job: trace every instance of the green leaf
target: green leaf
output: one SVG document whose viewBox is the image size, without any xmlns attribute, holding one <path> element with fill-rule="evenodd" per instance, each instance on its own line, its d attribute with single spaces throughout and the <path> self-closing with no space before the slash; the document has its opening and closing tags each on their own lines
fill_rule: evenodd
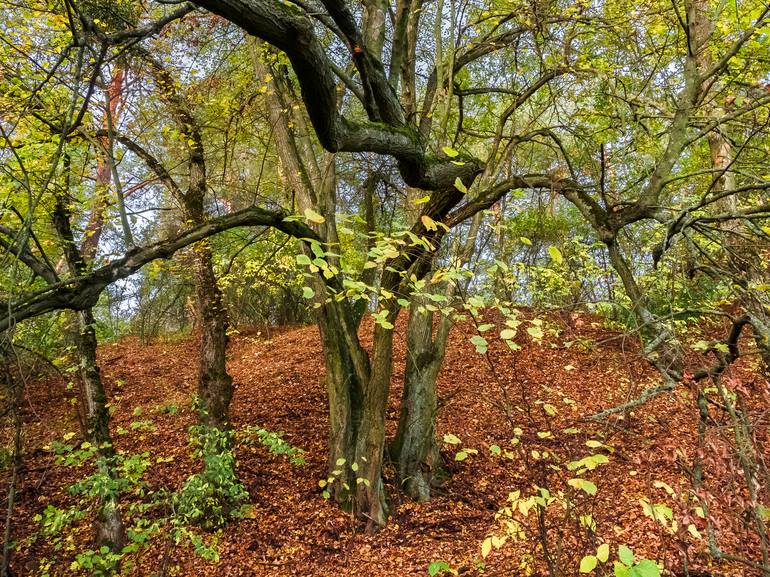
<svg viewBox="0 0 770 577">
<path fill-rule="evenodd" d="M 723 343 L 717 343 L 719 344 L 715 344 L 713 348 L 716 350 L 725 354 L 729 353 L 729 348 L 727 344 Z"/>
<path fill-rule="evenodd" d="M 597 547 L 596 557 L 600 562 L 604 563 L 608 560 L 610 551 L 609 544 L 605 543 Z"/>
<path fill-rule="evenodd" d="M 311 244 L 311 249 L 314 255 L 319 258 L 323 258 L 326 254 L 323 248 L 320 243 L 316 241 L 312 241 Z"/>
<path fill-rule="evenodd" d="M 467 188 L 459 177 L 457 177 L 454 182 L 454 184 L 455 188 L 464 194 L 467 194 Z"/>
<path fill-rule="evenodd" d="M 443 561 L 434 561 L 429 564 L 428 569 L 428 574 L 432 577 L 446 573 L 451 572 L 449 564 Z"/>
<path fill-rule="evenodd" d="M 709 344 L 704 340 L 700 340 L 693 344 L 691 348 L 694 350 L 701 350 L 705 351 L 709 348 Z"/>
<path fill-rule="evenodd" d="M 643 559 L 629 571 L 629 577 L 661 577 L 660 569 L 654 561 L 647 559 Z"/>
<path fill-rule="evenodd" d="M 313 289 L 309 287 L 305 286 L 304 288 L 303 286 L 303 298 L 308 299 L 312 299 L 315 295 L 315 293 Z"/>
<path fill-rule="evenodd" d="M 499 445 L 493 444 L 494 445 L 490 445 L 489 449 L 491 454 L 496 456 L 501 454 L 501 449 Z"/>
<path fill-rule="evenodd" d="M 595 495 L 597 491 L 596 485 L 592 482 L 585 479 L 579 478 L 574 478 L 567 481 L 569 485 L 575 488 L 583 491 L 590 495 Z"/>
<path fill-rule="evenodd" d="M 451 433 L 448 433 L 443 436 L 443 441 L 448 444 L 457 445 L 461 443 L 461 440 L 455 435 Z"/>
<path fill-rule="evenodd" d="M 475 347 L 477 353 L 483 354 L 487 352 L 488 347 L 488 343 L 485 338 L 479 335 L 475 335 L 469 340 Z"/>
<path fill-rule="evenodd" d="M 311 264 L 311 260 L 307 255 L 303 254 L 299 254 L 295 256 L 297 264 L 306 266 Z"/>
<path fill-rule="evenodd" d="M 618 549 L 618 556 L 620 561 L 625 565 L 629 566 L 633 565 L 634 561 L 634 555 L 631 549 L 624 545 L 620 545 Z"/>
<path fill-rule="evenodd" d="M 509 340 L 513 339 L 516 335 L 517 331 L 512 329 L 504 329 L 504 330 L 500 332 L 500 338 L 504 340 Z"/>
<path fill-rule="evenodd" d="M 534 339 L 539 340 L 543 338 L 544 334 L 542 330 L 539 326 L 532 326 L 527 328 L 527 333 Z"/>
<path fill-rule="evenodd" d="M 551 246 L 547 249 L 550 257 L 557 265 L 561 265 L 563 262 L 563 258 L 562 254 L 559 249 L 555 246 Z"/>
<path fill-rule="evenodd" d="M 615 577 L 629 577 L 629 568 L 618 561 L 614 561 L 613 565 L 614 567 L 614 573 Z"/>
<path fill-rule="evenodd" d="M 524 244 L 528 246 L 532 246 L 532 242 L 529 238 L 521 236 L 519 240 Z"/>
<path fill-rule="evenodd" d="M 455 459 L 457 461 L 461 461 L 465 460 L 468 456 L 467 452 L 463 450 L 464 451 L 460 451 L 456 454 Z"/>
<path fill-rule="evenodd" d="M 594 570 L 597 565 L 597 558 L 592 555 L 588 555 L 583 557 L 580 563 L 579 571 L 582 573 L 589 573 Z"/>
</svg>

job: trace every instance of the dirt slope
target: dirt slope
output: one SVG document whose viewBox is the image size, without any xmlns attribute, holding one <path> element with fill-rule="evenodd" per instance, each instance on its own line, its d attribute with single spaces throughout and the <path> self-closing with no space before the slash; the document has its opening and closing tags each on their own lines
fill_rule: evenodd
<svg viewBox="0 0 770 577">
<path fill-rule="evenodd" d="M 577 499 L 591 510 L 596 529 L 579 540 L 563 526 L 564 575 L 574 575 L 581 555 L 593 552 L 585 543 L 611 543 L 614 558 L 617 543 L 627 543 L 638 555 L 655 558 L 680 572 L 681 556 L 676 541 L 643 513 L 639 498 L 674 503 L 654 481 L 664 481 L 678 493 L 686 488 L 696 444 L 696 415 L 689 390 L 662 396 L 620 421 L 593 423 L 582 417 L 619 403 L 655 382 L 655 374 L 638 357 L 635 344 L 601 328 L 595 318 L 575 315 L 568 324 L 554 319 L 549 325 L 559 332 L 538 345 L 525 335 L 517 340 L 523 349 L 512 353 L 500 342 L 492 342 L 488 358 L 475 352 L 469 342 L 470 326 L 455 327 L 440 383 L 439 435 L 454 433 L 465 447 L 479 451 L 462 461 L 454 460 L 459 447 L 443 445 L 452 476 L 442 496 L 427 504 L 414 504 L 391 490 L 393 515 L 390 524 L 375 536 L 356 533 L 351 518 L 321 497 L 317 481 L 326 475 L 326 406 L 320 345 L 315 327 L 286 330 L 273 335 L 237 334 L 231 340 L 229 368 L 236 386 L 232 415 L 235 428 L 253 425 L 285 433 L 284 439 L 306 451 L 306 466 L 296 466 L 260 447 L 238 446 L 239 471 L 253 502 L 250 517 L 229 525 L 217 538 L 221 560 L 215 567 L 194 555 L 189 547 L 173 548 L 159 541 L 135 557 L 133 575 L 155 575 L 165 556 L 169 575 L 277 576 L 424 576 L 431 561 L 442 560 L 466 574 L 481 574 L 481 541 L 498 526 L 494 516 L 512 490 L 533 493 L 533 483 L 548 478 L 554 494 L 570 475 L 550 471 L 548 459 L 535 459 L 532 452 L 558 454 L 564 462 L 589 454 L 585 441 L 596 438 L 613 449 L 607 463 L 586 475 L 599 487 L 595 500 Z M 100 361 L 114 410 L 113 430 L 119 450 L 150 453 L 153 463 L 146 476 L 152 488 L 177 489 L 198 466 L 189 454 L 186 429 L 196 421 L 191 406 L 197 365 L 193 340 L 144 346 L 129 338 L 101 347 Z M 50 503 L 61 507 L 75 502 L 64 488 L 78 477 L 78 471 L 52 466 L 52 454 L 42 447 L 77 427 L 65 380 L 54 377 L 29 381 L 25 410 L 27 458 L 21 481 L 14 531 L 21 544 L 12 564 L 18 575 L 40 575 L 39 560 L 57 554 L 50 575 L 67 575 L 73 551 L 53 551 L 50 540 L 34 537 L 33 516 Z M 724 511 L 742 491 L 726 451 L 708 470 L 721 481 L 712 484 L 718 539 L 725 550 L 756 558 L 757 546 L 739 520 Z M 522 543 L 509 542 L 486 558 L 484 576 L 541 574 L 542 562 L 521 563 L 527 552 L 542 557 L 531 535 Z M 397 360 L 388 415 L 391 434 L 395 428 L 403 380 L 404 326 L 400 322 L 395 340 Z M 707 566 L 704 542 L 689 537 L 691 567 L 717 575 L 741 575 L 740 565 Z M 759 407 L 767 407 L 768 384 L 746 366 L 733 373 Z M 490 454 L 490 444 L 513 450 L 514 427 L 521 428 L 521 442 L 513 459 Z M 725 451 L 718 427 L 708 440 L 715 455 Z M 72 535 L 78 548 L 90 537 L 85 522 Z M 152 421 L 152 426 L 132 428 L 137 421 Z M 756 429 L 757 440 L 766 438 L 766 429 Z M 364 328 L 364 341 L 370 342 L 371 327 Z M 393 470 L 385 471 L 392 488 Z"/>
</svg>

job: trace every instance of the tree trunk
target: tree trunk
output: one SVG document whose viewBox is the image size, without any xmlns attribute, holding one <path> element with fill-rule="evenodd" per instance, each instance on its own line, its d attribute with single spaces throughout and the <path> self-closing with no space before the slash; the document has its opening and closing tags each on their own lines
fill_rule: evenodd
<svg viewBox="0 0 770 577">
<path fill-rule="evenodd" d="M 357 469 L 355 499 L 356 510 L 360 516 L 367 519 L 367 531 L 372 531 L 385 525 L 389 510 L 382 478 L 382 470 L 386 433 L 385 423 L 388 397 L 392 370 L 392 348 L 393 330 L 376 325 L 374 335 L 371 375 L 364 387 L 362 418 L 356 443 L 356 451 L 354 464 Z M 397 308 L 389 314 L 389 321 L 394 324 L 397 313 Z"/>
<path fill-rule="evenodd" d="M 427 297 L 412 297 L 407 332 L 407 346 L 403 392 L 397 434 L 390 448 L 390 456 L 397 464 L 399 488 L 410 497 L 421 502 L 429 500 L 432 487 L 439 485 L 447 478 L 436 437 L 435 426 L 438 411 L 437 392 L 437 379 L 445 356 L 449 335 L 453 322 L 449 317 L 442 315 L 439 320 L 435 340 L 433 335 L 434 313 L 426 309 Z M 465 239 L 461 242 L 459 234 L 453 244 L 454 266 L 460 267 L 469 261 L 473 253 L 479 229 L 483 221 L 483 215 L 477 213 L 472 221 Z M 448 283 L 444 292 L 448 302 L 455 296 L 456 286 Z"/>
<path fill-rule="evenodd" d="M 232 381 L 226 370 L 226 354 L 228 321 L 227 312 L 222 303 L 222 297 L 213 268 L 211 247 L 207 240 L 194 245 L 192 252 L 197 311 L 200 320 L 201 336 L 198 391 L 201 425 L 225 430 L 229 425 L 229 407 L 233 392 Z M 195 117 L 192 103 L 178 91 L 176 81 L 163 64 L 146 51 L 137 48 L 137 53 L 145 60 L 159 88 L 160 95 L 170 109 L 179 130 L 187 135 L 188 188 L 184 191 L 165 171 L 158 174 L 181 206 L 184 220 L 195 225 L 204 224 L 208 217 L 205 208 L 205 200 L 208 188 L 204 142 L 201 127 Z M 151 166 L 159 164 L 153 159 Z"/>
<path fill-rule="evenodd" d="M 634 314 L 639 323 L 639 334 L 642 341 L 644 355 L 662 374 L 676 381 L 681 379 L 684 366 L 684 352 L 680 343 L 669 327 L 648 309 L 646 300 L 626 259 L 621 252 L 616 240 L 607 243 L 611 263 L 620 278 L 626 293 L 631 301 Z"/>
<path fill-rule="evenodd" d="M 412 301 L 407 331 L 407 351 L 403 393 L 397 434 L 391 446 L 391 456 L 397 465 L 399 488 L 412 499 L 422 502 L 430 500 L 431 490 L 445 475 L 435 432 L 435 424 L 438 408 L 436 388 L 438 375 L 446 349 L 446 338 L 441 335 L 448 333 L 452 321 L 443 317 L 440 321 L 436 342 L 433 341 L 433 313 L 424 309 L 419 311 L 420 302 L 416 299 Z"/>
<path fill-rule="evenodd" d="M 198 388 L 200 424 L 222 430 L 229 428 L 229 408 L 233 393 L 232 380 L 226 369 L 226 357 L 228 318 L 222 302 L 222 295 L 217 283 L 213 268 L 211 250 L 205 241 L 194 246 L 193 251 L 195 285 L 198 313 L 200 319 L 201 339 L 199 357 L 199 375 Z"/>
<path fill-rule="evenodd" d="M 336 307 L 327 304 L 318 309 L 317 320 L 322 342 L 326 373 L 325 381 L 329 403 L 329 471 L 340 471 L 339 475 L 332 475 L 334 481 L 329 485 L 328 490 L 335 500 L 344 506 L 351 507 L 352 489 L 355 485 L 355 479 L 350 466 L 355 460 L 356 439 L 361 426 L 363 398 L 362 386 L 349 352 Z"/>
<path fill-rule="evenodd" d="M 116 480 L 118 476 L 115 466 L 115 452 L 109 430 L 109 415 L 106 396 L 97 362 L 97 340 L 94 326 L 95 322 L 91 308 L 73 312 L 71 325 L 67 329 L 76 347 L 81 381 L 81 403 L 83 432 L 86 439 L 96 449 L 96 465 L 99 473 L 112 480 Z M 126 536 L 119 505 L 119 493 L 111 487 L 115 483 L 104 483 L 99 498 L 97 514 L 94 524 L 94 539 L 98 547 L 106 546 L 113 552 L 119 552 L 125 543 Z M 67 266 L 74 275 L 82 275 L 87 267 L 72 232 L 68 200 L 63 194 L 57 194 L 53 215 L 53 222 L 61 243 Z M 68 189 L 70 173 L 66 170 L 67 181 L 64 190 Z M 69 170 L 69 159 L 65 157 L 65 167 Z"/>
<path fill-rule="evenodd" d="M 381 476 L 385 441 L 385 420 L 390 379 L 392 352 L 392 331 L 379 327 L 375 330 L 373 363 L 370 371 L 366 354 L 360 346 L 357 335 L 351 335 L 346 326 L 351 326 L 344 315 L 353 313 L 339 303 L 325 303 L 319 310 L 317 317 L 323 348 L 326 372 L 326 384 L 329 402 L 329 483 L 326 489 L 334 499 L 361 519 L 367 519 L 367 530 L 372 531 L 385 525 L 388 513 L 386 494 Z"/>
<path fill-rule="evenodd" d="M 115 452 L 109 430 L 109 415 L 106 396 L 96 358 L 97 341 L 94 328 L 95 321 L 91 309 L 75 312 L 77 322 L 72 333 L 77 348 L 84 406 L 84 425 L 86 438 L 96 449 L 96 463 L 99 472 L 113 480 L 118 479 L 114 466 Z M 100 496 L 95 526 L 95 541 L 98 546 L 106 546 L 116 553 L 125 545 L 125 531 L 120 511 L 117 492 L 107 487 Z"/>
<path fill-rule="evenodd" d="M 6 400 L 12 419 L 14 429 L 13 440 L 13 453 L 11 478 L 8 487 L 6 513 L 3 535 L 2 558 L 0 562 L 0 577 L 11 577 L 10 562 L 13 549 L 12 544 L 13 517 L 19 473 L 22 463 L 22 445 L 21 441 L 22 423 L 19 409 L 22 393 L 20 383 L 14 378 L 11 366 L 12 348 L 12 330 L 0 333 L 0 378 L 6 396 Z"/>
</svg>

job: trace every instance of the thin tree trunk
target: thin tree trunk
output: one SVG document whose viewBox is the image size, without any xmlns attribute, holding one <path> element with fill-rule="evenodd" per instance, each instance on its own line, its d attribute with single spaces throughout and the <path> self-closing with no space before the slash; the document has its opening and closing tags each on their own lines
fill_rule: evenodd
<svg viewBox="0 0 770 577">
<path fill-rule="evenodd" d="M 211 250 L 205 241 L 193 247 L 194 271 L 198 313 L 201 323 L 201 339 L 199 357 L 199 370 L 198 391 L 200 406 L 200 420 L 201 424 L 223 430 L 229 428 L 229 408 L 233 393 L 232 379 L 226 369 L 226 357 L 228 317 L 222 301 L 222 295 L 217 283 L 213 268 Z"/>
<path fill-rule="evenodd" d="M 667 325 L 658 318 L 648 309 L 646 300 L 626 259 L 621 252 L 616 239 L 606 244 L 612 265 L 619 277 L 632 304 L 634 314 L 639 323 L 639 333 L 644 349 L 644 355 L 662 374 L 673 380 L 680 380 L 684 365 L 683 350 L 680 343 Z"/>
<path fill-rule="evenodd" d="M 228 320 L 227 312 L 222 302 L 222 296 L 213 267 L 211 246 L 207 240 L 198 243 L 192 247 L 193 272 L 196 295 L 196 307 L 201 329 L 198 390 L 201 425 L 218 429 L 227 429 L 229 425 L 229 407 L 233 393 L 232 380 L 226 369 L 226 356 Z M 205 200 L 208 189 L 203 137 L 200 126 L 195 117 L 192 104 L 185 95 L 178 91 L 176 81 L 165 67 L 149 53 L 141 49 L 137 49 L 138 54 L 146 61 L 155 80 L 161 97 L 169 108 L 180 131 L 187 135 L 188 186 L 184 191 L 167 172 L 157 169 L 161 164 L 146 151 L 135 149 L 153 168 L 182 208 L 183 218 L 194 225 L 204 224 L 207 219 Z"/>
<path fill-rule="evenodd" d="M 329 404 L 329 471 L 340 471 L 328 489 L 335 500 L 344 505 L 351 506 L 352 490 L 356 482 L 351 468 L 356 456 L 355 442 L 361 426 L 363 398 L 362 386 L 360 382 L 348 350 L 335 307 L 326 305 L 318 309 L 317 320 L 322 343 L 326 370 L 325 381 Z"/>
<path fill-rule="evenodd" d="M 445 356 L 449 333 L 453 324 L 452 319 L 444 315 L 440 317 L 434 339 L 434 313 L 426 309 L 427 300 L 423 297 L 415 297 L 411 299 L 407 333 L 407 346 L 403 394 L 396 437 L 390 446 L 390 456 L 397 464 L 399 487 L 404 493 L 418 501 L 428 501 L 431 495 L 431 488 L 440 484 L 446 476 L 436 437 L 435 426 L 438 411 L 437 380 Z M 476 214 L 473 219 L 464 241 L 455 240 L 453 251 L 456 257 L 453 265 L 459 267 L 470 261 L 484 215 Z M 450 283 L 443 294 L 449 302 L 455 295 L 456 287 Z"/>
<path fill-rule="evenodd" d="M 22 423 L 19 411 L 20 395 L 21 391 L 19 385 L 14 378 L 10 367 L 11 360 L 12 344 L 9 332 L 5 332 L 0 337 L 0 373 L 12 418 L 14 428 L 12 466 L 12 473 L 8 488 L 7 497 L 6 517 L 3 535 L 3 544 L 2 559 L 0 563 L 0 577 L 10 577 L 10 563 L 12 552 L 11 541 L 13 526 L 13 516 L 19 471 L 22 463 L 22 450 L 21 441 Z"/>
<path fill-rule="evenodd" d="M 72 332 L 78 355 L 84 406 L 84 425 L 86 438 L 96 449 L 96 463 L 98 472 L 116 481 L 117 475 L 114 465 L 115 452 L 109 430 L 109 412 L 107 406 L 107 400 L 96 358 L 97 342 L 94 327 L 95 322 L 91 309 L 75 312 L 76 324 Z M 107 546 L 113 551 L 119 551 L 125 543 L 125 532 L 118 500 L 119 495 L 107 486 L 100 495 L 95 525 L 95 541 L 98 546 Z"/>
<path fill-rule="evenodd" d="M 357 469 L 356 474 L 356 511 L 367 520 L 367 530 L 372 531 L 385 525 L 389 511 L 382 476 L 382 470 L 386 433 L 386 412 L 392 369 L 392 349 L 393 331 L 377 324 L 374 333 L 371 375 L 364 387 L 362 418 L 356 443 L 355 465 Z M 397 311 L 390 313 L 388 321 L 394 324 Z"/>
<path fill-rule="evenodd" d="M 115 452 L 109 430 L 109 414 L 106 396 L 97 362 L 97 340 L 94 327 L 95 321 L 92 310 L 75 311 L 69 331 L 76 347 L 82 389 L 81 402 L 83 431 L 86 439 L 96 449 L 96 463 L 99 473 L 113 480 L 118 478 L 114 464 Z M 98 547 L 106 546 L 113 552 L 120 552 L 125 542 L 125 531 L 118 501 L 119 495 L 108 486 L 114 483 L 107 483 L 99 499 L 97 514 L 94 524 L 94 538 Z M 80 249 L 74 239 L 71 224 L 68 200 L 63 194 L 57 194 L 53 215 L 53 221 L 61 243 L 67 266 L 74 275 L 83 274 L 87 266 Z M 69 168 L 69 161 L 65 156 L 65 167 Z M 65 171 L 68 180 L 70 172 Z"/>
</svg>

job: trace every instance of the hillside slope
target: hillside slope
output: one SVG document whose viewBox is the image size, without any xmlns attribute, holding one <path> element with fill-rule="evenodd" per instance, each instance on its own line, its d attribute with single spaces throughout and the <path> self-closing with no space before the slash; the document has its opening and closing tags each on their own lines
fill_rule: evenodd
<svg viewBox="0 0 770 577">
<path fill-rule="evenodd" d="M 460 446 L 442 445 L 451 476 L 441 495 L 428 504 L 414 504 L 392 491 L 393 470 L 385 470 L 391 489 L 393 515 L 390 524 L 376 536 L 357 533 L 349 516 L 323 499 L 317 482 L 326 475 L 326 409 L 321 350 L 315 326 L 286 330 L 273 335 L 235 334 L 229 350 L 229 369 L 236 385 L 231 415 L 235 429 L 254 426 L 282 432 L 288 442 L 305 450 L 307 465 L 298 466 L 256 444 L 238 444 L 238 468 L 253 505 L 247 518 L 231 524 L 216 538 L 220 561 L 215 567 L 194 554 L 190 547 L 174 547 L 159 538 L 133 558 L 133 575 L 152 576 L 164 565 L 168 575 L 285 576 L 424 576 L 431 561 L 442 560 L 462 573 L 492 576 L 538 574 L 544 570 L 534 532 L 522 542 L 509 541 L 481 562 L 481 542 L 499 526 L 494 516 L 512 490 L 528 495 L 546 479 L 553 493 L 567 489 L 568 471 L 549 468 L 557 455 L 561 464 L 592 453 L 585 441 L 600 440 L 610 461 L 585 475 L 599 488 L 594 498 L 575 490 L 575 502 L 591 514 L 594 527 L 578 537 L 561 520 L 559 506 L 545 523 L 552 535 L 562 531 L 563 575 L 573 575 L 588 543 L 610 542 L 614 559 L 617 544 L 627 543 L 636 553 L 680 570 L 682 565 L 678 543 L 658 524 L 643 514 L 640 498 L 668 504 L 676 513 L 677 505 L 657 481 L 663 481 L 678 494 L 689 487 L 689 471 L 697 442 L 697 411 L 689 389 L 659 397 L 620 420 L 597 423 L 583 417 L 622 402 L 656 381 L 656 375 L 638 357 L 635 343 L 603 329 L 596 319 L 574 315 L 568 326 L 555 320 L 549 323 L 554 332 L 538 345 L 525 335 L 517 340 L 523 349 L 512 353 L 500 342 L 492 342 L 488 357 L 476 353 L 469 341 L 469 326 L 455 326 L 440 383 L 439 437 L 450 433 L 460 438 L 462 447 L 479 451 L 458 462 L 455 456 Z M 145 476 L 150 488 L 176 490 L 197 467 L 187 444 L 187 428 L 196 421 L 191 405 L 197 368 L 194 340 L 140 346 L 136 339 L 127 338 L 100 348 L 100 362 L 113 409 L 113 433 L 120 451 L 149 453 L 152 463 Z M 65 379 L 51 377 L 30 381 L 24 413 L 26 462 L 21 475 L 14 531 L 20 546 L 12 564 L 18 575 L 40 575 L 40 559 L 52 559 L 51 575 L 67 575 L 75 551 L 54 551 L 54 540 L 35 533 L 33 517 L 50 504 L 63 507 L 76 502 L 64 489 L 85 471 L 55 466 L 49 443 L 78 428 Z M 743 526 L 722 510 L 741 489 L 726 468 L 730 455 L 714 461 L 709 473 L 721 481 L 712 485 L 718 541 L 725 550 L 756 558 L 758 549 Z M 388 414 L 392 434 L 396 424 L 403 377 L 404 319 L 396 328 L 396 365 Z M 706 567 L 704 541 L 688 536 L 690 566 L 717 575 L 744 574 L 739 566 Z M 759 406 L 767 406 L 768 383 L 740 366 L 733 372 Z M 79 549 L 90 537 L 87 523 L 80 523 L 70 535 Z M 708 441 L 716 455 L 726 446 L 716 426 Z M 512 460 L 497 454 L 494 445 L 513 452 Z M 363 341 L 370 343 L 371 327 L 366 326 Z M 765 438 L 766 430 L 756 430 L 758 441 Z M 716 411 L 716 424 L 725 421 Z"/>
</svg>

